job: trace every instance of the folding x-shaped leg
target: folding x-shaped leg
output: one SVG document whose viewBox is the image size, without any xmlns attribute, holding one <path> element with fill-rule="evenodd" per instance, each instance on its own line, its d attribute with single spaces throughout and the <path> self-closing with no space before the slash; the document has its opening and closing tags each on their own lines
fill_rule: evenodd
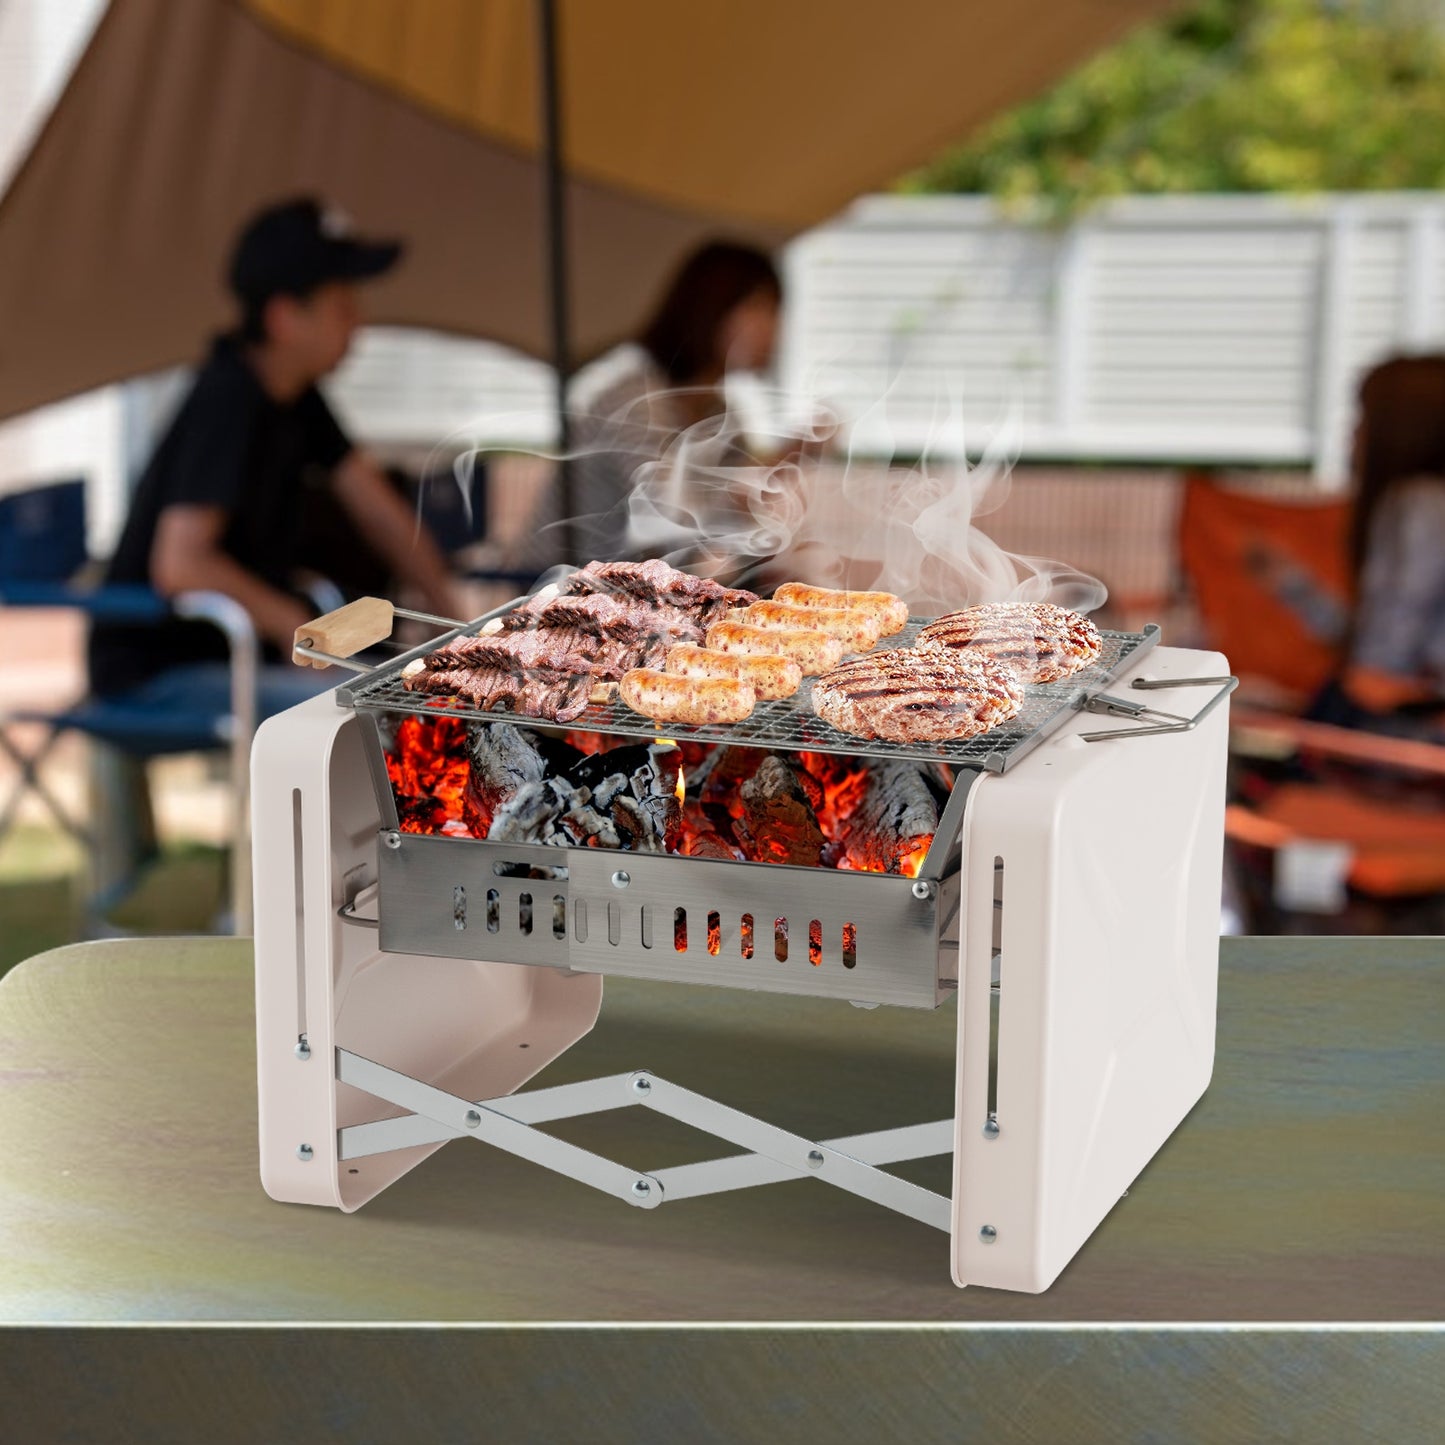
<svg viewBox="0 0 1445 1445">
<path fill-rule="evenodd" d="M 816 1142 L 774 1126 L 641 1070 L 474 1103 L 343 1049 L 337 1049 L 337 1079 L 413 1112 L 407 1116 L 340 1129 L 339 1157 L 346 1160 L 456 1137 L 475 1137 L 638 1206 L 652 1209 L 666 1200 L 714 1193 L 802 1176 L 815 1177 L 947 1232 L 951 1226 L 951 1200 L 886 1172 L 876 1166 L 953 1152 L 954 1119 Z M 754 1152 L 642 1173 L 544 1133 L 537 1124 L 636 1104 L 649 1108 Z"/>
<path fill-rule="evenodd" d="M 0 839 L 4 836 L 14 822 L 24 795 L 29 791 L 40 799 L 62 829 L 87 849 L 91 847 L 93 840 L 85 828 L 74 820 L 44 782 L 39 769 L 61 737 L 59 730 L 51 730 L 36 749 L 28 753 L 21 749 L 7 733 L 4 727 L 0 727 L 0 751 L 10 758 L 17 768 L 18 777 L 10 794 L 0 811 Z"/>
</svg>

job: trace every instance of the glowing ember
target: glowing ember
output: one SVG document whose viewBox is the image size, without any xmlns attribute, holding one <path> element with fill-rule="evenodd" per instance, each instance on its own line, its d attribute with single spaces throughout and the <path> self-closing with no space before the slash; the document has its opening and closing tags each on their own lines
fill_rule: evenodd
<svg viewBox="0 0 1445 1445">
<path fill-rule="evenodd" d="M 394 750 L 386 756 L 386 766 L 396 799 L 401 831 L 416 833 L 439 833 L 462 837 L 485 836 L 485 827 L 476 832 L 477 819 L 467 816 L 466 797 L 470 768 L 466 752 L 466 724 L 454 718 L 407 716 L 398 725 Z"/>
<path fill-rule="evenodd" d="M 759 749 L 728 748 L 657 738 L 650 756 L 661 787 L 677 798 L 679 822 L 667 830 L 666 851 L 679 855 L 743 861 L 796 863 L 789 843 L 794 827 L 822 832 L 821 866 L 844 870 L 882 872 L 916 878 L 932 842 L 932 833 L 887 833 L 881 847 L 877 830 L 870 831 L 868 801 L 886 797 L 869 765 L 842 756 L 807 752 L 786 755 L 794 782 L 787 806 L 797 812 L 797 824 L 786 820 L 765 834 L 751 835 L 744 791 L 768 754 Z M 401 718 L 386 763 L 402 831 L 459 838 L 486 838 L 492 823 L 491 808 L 470 785 L 467 723 L 441 713 Z M 565 743 L 588 756 L 624 745 L 594 732 L 567 732 Z M 809 928 L 809 961 L 821 962 L 821 928 Z M 744 918 L 741 944 L 744 957 L 752 956 L 752 921 Z M 706 945 L 715 954 L 722 940 L 710 917 Z M 675 919 L 675 945 L 686 946 L 686 923 Z M 936 780 L 943 787 L 952 786 L 952 774 Z M 845 931 L 844 957 L 853 952 Z"/>
</svg>

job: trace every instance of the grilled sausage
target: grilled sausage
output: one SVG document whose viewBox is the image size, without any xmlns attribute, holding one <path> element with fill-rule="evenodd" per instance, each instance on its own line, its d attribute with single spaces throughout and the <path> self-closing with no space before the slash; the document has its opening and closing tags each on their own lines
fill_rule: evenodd
<svg viewBox="0 0 1445 1445">
<path fill-rule="evenodd" d="M 760 601 L 729 613 L 727 620 L 773 628 L 798 628 L 822 631 L 840 640 L 847 651 L 862 652 L 873 647 L 879 641 L 881 621 L 877 614 L 863 609 L 816 608 L 793 605 L 783 601 Z"/>
<path fill-rule="evenodd" d="M 672 647 L 666 656 L 665 670 L 674 675 L 692 677 L 719 677 L 730 678 L 750 685 L 759 700 L 779 699 L 793 695 L 801 685 L 801 670 L 796 662 L 780 654 L 756 655 L 723 652 L 688 644 Z"/>
<path fill-rule="evenodd" d="M 764 628 L 747 623 L 725 620 L 708 627 L 705 638 L 707 648 L 725 652 L 772 656 L 781 654 L 797 663 L 803 675 L 818 675 L 837 665 L 842 656 L 842 642 L 818 630 Z"/>
<path fill-rule="evenodd" d="M 880 635 L 889 636 L 901 630 L 907 623 L 909 615 L 907 603 L 895 594 L 879 591 L 853 591 L 815 587 L 800 583 L 785 583 L 774 591 L 775 600 L 797 606 L 812 608 L 863 610 L 876 613 L 880 620 Z"/>
<path fill-rule="evenodd" d="M 733 679 L 683 677 L 648 668 L 625 671 L 619 682 L 619 696 L 627 706 L 653 720 L 701 725 L 738 722 L 749 716 L 756 702 L 756 694 L 751 686 Z"/>
</svg>

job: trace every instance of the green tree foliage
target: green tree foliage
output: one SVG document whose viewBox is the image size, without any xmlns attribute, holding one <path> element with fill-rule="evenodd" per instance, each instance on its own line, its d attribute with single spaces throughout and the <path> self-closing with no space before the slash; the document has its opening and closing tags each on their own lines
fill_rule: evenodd
<svg viewBox="0 0 1445 1445">
<path fill-rule="evenodd" d="M 901 183 L 906 191 L 989 192 L 1008 202 L 1043 202 L 1065 216 L 1094 200 L 1125 193 L 1363 190 L 1445 187 L 1445 22 L 1440 4 L 1419 0 L 1198 0 L 1169 20 L 1141 28 L 1040 97 L 994 120 L 973 137 Z"/>
</svg>

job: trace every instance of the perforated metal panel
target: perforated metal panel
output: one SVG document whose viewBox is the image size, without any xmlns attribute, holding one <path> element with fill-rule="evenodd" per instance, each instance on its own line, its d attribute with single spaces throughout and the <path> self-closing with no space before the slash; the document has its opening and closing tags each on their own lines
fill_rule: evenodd
<svg viewBox="0 0 1445 1445">
<path fill-rule="evenodd" d="M 573 968 L 580 971 L 932 1008 L 955 986 L 956 960 L 940 942 L 960 910 L 959 872 L 915 894 L 915 880 L 894 876 L 585 849 L 560 849 L 403 834 L 392 848 L 383 839 L 380 851 L 380 946 L 390 952 Z"/>
</svg>

